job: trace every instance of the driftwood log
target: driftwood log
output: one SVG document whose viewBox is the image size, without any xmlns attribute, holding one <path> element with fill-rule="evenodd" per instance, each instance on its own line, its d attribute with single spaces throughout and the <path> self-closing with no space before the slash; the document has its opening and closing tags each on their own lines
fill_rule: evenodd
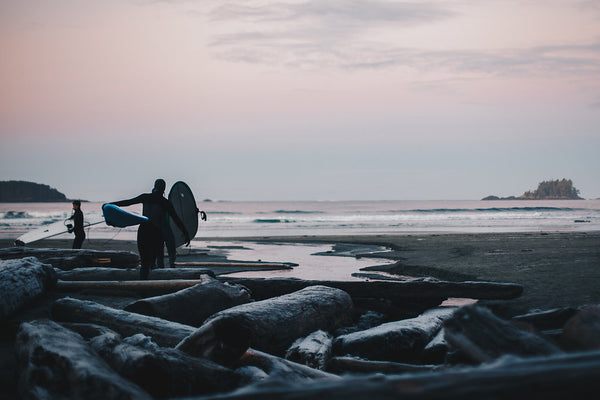
<svg viewBox="0 0 600 400">
<path fill-rule="evenodd" d="M 513 321 L 521 322 L 529 324 L 539 332 L 553 330 L 562 329 L 568 320 L 574 316 L 578 312 L 578 308 L 574 307 L 565 307 L 548 310 L 545 310 L 516 316 L 511 319 Z"/>
<path fill-rule="evenodd" d="M 58 280 L 56 287 L 57 290 L 63 292 L 78 292 L 93 293 L 116 296 L 154 296 L 171 293 L 191 287 L 202 283 L 203 279 L 183 280 L 144 280 L 122 281 L 66 281 Z"/>
<path fill-rule="evenodd" d="M 422 362 L 434 364 L 441 364 L 445 362 L 450 346 L 445 338 L 445 331 L 442 327 L 438 332 L 430 341 L 424 348 L 421 354 L 420 359 Z"/>
<path fill-rule="evenodd" d="M 0 249 L 0 259 L 13 259 L 34 256 L 44 263 L 50 264 L 54 267 L 59 269 L 68 270 L 80 267 L 88 267 L 99 266 L 121 268 L 135 268 L 138 264 L 139 258 L 136 253 L 124 251 L 105 251 L 82 249 L 35 248 L 21 247 L 14 247 L 10 248 Z"/>
<path fill-rule="evenodd" d="M 227 395 L 221 395 L 208 398 L 226 400 L 280 400 L 302 400 L 395 399 L 426 400 L 503 399 L 537 399 L 552 400 L 596 398 L 600 390 L 600 351 L 523 359 L 512 357 L 503 358 L 492 364 L 476 367 L 456 368 L 437 371 L 389 376 L 346 377 L 340 380 L 325 381 L 276 386 L 267 386 L 253 385 Z"/>
<path fill-rule="evenodd" d="M 253 366 L 261 369 L 271 378 L 278 379 L 290 383 L 301 380 L 328 379 L 341 379 L 336 375 L 319 370 L 285 359 L 266 353 L 253 349 L 248 349 L 235 364 L 237 368 L 242 367 Z"/>
<path fill-rule="evenodd" d="M 351 317 L 352 301 L 348 294 L 338 289 L 321 286 L 312 286 L 293 293 L 265 300 L 241 305 L 216 313 L 191 335 L 177 345 L 178 349 L 195 356 L 203 356 L 219 363 L 235 362 L 250 347 L 276 355 L 283 355 L 289 346 L 297 339 L 320 329 L 331 331 Z"/>
<path fill-rule="evenodd" d="M 108 366 L 84 340 L 80 335 L 67 329 L 52 321 L 38 320 L 22 324 L 16 337 L 15 347 L 20 368 L 19 387 L 20 397 L 24 399 L 50 399 L 54 398 L 101 399 L 151 399 L 152 397 L 135 384 L 123 378 Z"/>
<path fill-rule="evenodd" d="M 139 269 L 124 269 L 101 267 L 90 267 L 88 268 L 78 268 L 67 271 L 57 270 L 58 279 L 65 281 L 120 281 L 139 280 Z M 200 275 L 206 275 L 215 276 L 214 272 L 208 269 L 196 268 L 161 268 L 152 270 L 151 275 L 152 280 L 194 280 L 199 279 Z"/>
<path fill-rule="evenodd" d="M 386 323 L 373 328 L 340 336 L 334 340 L 333 349 L 333 354 L 338 356 L 351 355 L 373 360 L 403 362 L 410 362 L 418 360 L 424 347 L 435 335 L 441 327 L 444 320 L 450 318 L 457 308 L 450 307 L 430 310 L 415 318 Z"/>
<path fill-rule="evenodd" d="M 520 356 L 537 356 L 561 353 L 560 349 L 550 342 L 537 335 L 518 329 L 506 321 L 499 318 L 486 308 L 475 305 L 470 305 L 459 308 L 453 317 L 444 322 L 445 336 L 447 341 L 455 347 L 459 349 L 474 361 L 479 362 L 486 362 L 491 361 L 503 355 L 510 354 Z"/>
<path fill-rule="evenodd" d="M 243 286 L 223 283 L 205 274 L 202 278 L 202 283 L 170 294 L 138 300 L 126 306 L 124 310 L 146 315 L 153 316 L 188 325 L 198 327 L 210 316 L 219 311 L 252 301 L 249 292 Z"/>
<path fill-rule="evenodd" d="M 564 347 L 573 350 L 595 350 L 600 349 L 600 306 L 596 305 L 590 305 L 582 308 L 577 314 L 567 321 L 565 325 L 564 330 L 560 339 Z"/>
<path fill-rule="evenodd" d="M 91 323 L 108 327 L 124 337 L 130 336 L 141 333 L 152 338 L 154 342 L 164 347 L 173 347 L 183 339 L 196 331 L 193 327 L 153 317 L 112 308 L 93 302 L 66 297 L 55 301 L 51 308 L 51 313 L 54 321 L 68 322 Z"/>
<path fill-rule="evenodd" d="M 312 368 L 323 370 L 326 366 L 331 354 L 333 343 L 333 337 L 328 333 L 321 330 L 317 330 L 304 338 L 297 339 L 286 352 L 285 359 L 293 361 L 297 363 L 306 365 Z"/>
<path fill-rule="evenodd" d="M 93 349 L 118 373 L 140 386 L 155 398 L 177 397 L 230 391 L 238 387 L 240 379 L 232 370 L 224 367 L 205 359 L 190 356 L 174 349 L 162 348 L 138 334 L 132 337 L 122 340 L 119 335 L 109 333 L 93 338 L 90 342 Z"/>
<path fill-rule="evenodd" d="M 9 260 L 0 260 L 0 321 L 5 319 L 44 293 L 49 289 L 55 286 L 57 279 L 56 273 L 52 266 L 42 263 L 34 257 L 26 257 L 28 258 Z"/>
<path fill-rule="evenodd" d="M 443 368 L 439 365 L 425 365 L 401 363 L 386 361 L 375 361 L 352 357 L 332 357 L 327 364 L 327 371 L 338 374 L 352 373 L 371 374 L 377 373 L 386 374 L 401 374 L 409 372 L 414 372 L 433 371 Z"/>
</svg>

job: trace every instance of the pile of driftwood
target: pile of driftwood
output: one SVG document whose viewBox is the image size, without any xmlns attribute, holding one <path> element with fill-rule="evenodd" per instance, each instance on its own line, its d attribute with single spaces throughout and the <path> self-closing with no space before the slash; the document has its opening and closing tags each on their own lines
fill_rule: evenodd
<svg viewBox="0 0 600 400">
<path fill-rule="evenodd" d="M 172 279 L 147 281 L 77 281 L 77 274 L 66 274 L 33 258 L 0 261 L 1 320 L 46 291 L 66 294 L 51 305 L 51 318 L 22 322 L 16 335 L 16 349 L 19 366 L 19 394 L 24 398 L 149 399 L 153 398 L 288 399 L 322 399 L 379 398 L 442 399 L 530 397 L 535 398 L 580 398 L 597 394 L 600 387 L 600 307 L 570 308 L 533 313 L 504 321 L 481 306 L 437 307 L 447 297 L 511 299 L 520 295 L 522 289 L 518 285 L 483 282 L 444 282 L 427 279 L 403 282 L 316 282 L 296 280 L 220 279 L 196 268 L 197 279 L 177 279 L 178 269 L 170 271 Z M 121 309 L 76 298 L 79 293 L 95 291 L 105 294 L 140 293 L 141 297 Z"/>
</svg>

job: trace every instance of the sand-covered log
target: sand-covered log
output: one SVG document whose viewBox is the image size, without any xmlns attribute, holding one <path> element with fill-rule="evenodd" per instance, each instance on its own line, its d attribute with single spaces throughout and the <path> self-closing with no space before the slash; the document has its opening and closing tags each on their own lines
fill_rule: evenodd
<svg viewBox="0 0 600 400">
<path fill-rule="evenodd" d="M 323 370 L 325 367 L 331 355 L 333 343 L 333 337 L 328 333 L 321 330 L 317 330 L 304 338 L 297 339 L 286 352 L 285 358 L 294 362 L 306 365 L 312 368 Z"/>
<path fill-rule="evenodd" d="M 441 327 L 444 320 L 449 318 L 457 310 L 454 308 L 441 308 L 430 310 L 415 318 L 408 319 L 386 323 L 366 330 L 339 336 L 334 340 L 333 353 L 338 356 L 352 355 L 371 360 L 403 362 L 409 362 L 417 360 L 426 344 L 431 340 Z"/>
<path fill-rule="evenodd" d="M 556 354 L 562 352 L 557 346 L 537 335 L 518 329 L 505 320 L 499 318 L 486 308 L 475 305 L 470 305 L 459 308 L 452 318 L 445 321 L 444 326 L 446 340 L 476 362 L 484 362 L 491 361 L 503 355 L 510 354 L 526 357 Z"/>
<path fill-rule="evenodd" d="M 20 247 L 13 247 L 9 248 L 0 249 L 0 259 L 13 259 L 34 256 L 44 263 L 50 264 L 54 267 L 59 269 L 68 270 L 80 267 L 91 267 L 98 266 L 118 268 L 135 268 L 138 264 L 139 258 L 136 253 L 125 251 L 106 251 L 83 249 L 36 248 Z"/>
<path fill-rule="evenodd" d="M 302 380 L 325 379 L 338 379 L 340 378 L 336 375 L 316 369 L 282 358 L 253 349 L 248 349 L 235 364 L 237 368 L 251 366 L 259 368 L 267 374 L 271 378 L 276 378 L 290 384 L 296 381 Z"/>
<path fill-rule="evenodd" d="M 67 329 L 52 321 L 44 320 L 37 320 L 21 324 L 16 340 L 16 351 L 19 363 L 19 393 L 21 398 L 26 399 L 151 399 L 152 397 L 135 384 L 123 378 L 105 363 L 80 335 Z"/>
<path fill-rule="evenodd" d="M 4 260 L 0 260 L 0 321 L 13 314 L 27 304 L 34 300 L 56 284 L 57 280 L 56 272 L 52 266 L 43 263 L 33 257 L 28 257 L 22 259 Z"/>
<path fill-rule="evenodd" d="M 229 394 L 210 397 L 212 399 L 235 400 L 324 400 L 372 399 L 451 400 L 478 399 L 537 399 L 552 400 L 596 398 L 600 390 L 600 351 L 523 359 L 513 357 L 507 357 L 492 364 L 476 367 L 456 368 L 430 372 L 404 374 L 392 376 L 372 375 L 364 377 L 346 377 L 340 380 L 322 381 L 310 383 L 304 382 L 290 385 L 270 386 L 253 385 Z"/>
<path fill-rule="evenodd" d="M 154 342 L 164 347 L 173 347 L 183 339 L 196 331 L 193 327 L 155 317 L 147 316 L 105 306 L 94 302 L 67 297 L 55 301 L 51 308 L 51 313 L 54 320 L 62 322 L 69 322 L 90 323 L 105 326 L 125 337 L 141 333 L 152 338 Z"/>
<path fill-rule="evenodd" d="M 78 268 L 67 271 L 57 270 L 58 278 L 63 281 L 124 281 L 139 280 L 139 268 L 127 269 L 100 267 L 91 267 L 87 268 Z M 159 269 L 153 269 L 151 273 L 152 280 L 196 280 L 202 275 L 206 275 L 215 276 L 214 272 L 208 269 L 196 268 L 161 268 Z"/>
<path fill-rule="evenodd" d="M 397 301 L 402 301 L 426 298 L 444 299 L 449 298 L 500 299 L 512 299 L 521 295 L 523 287 L 517 284 L 473 281 L 457 282 L 440 281 L 431 278 L 402 281 L 327 281 L 302 280 L 287 278 L 271 278 L 273 279 L 220 277 L 220 280 L 243 285 L 251 290 L 255 299 L 260 300 L 293 292 L 309 286 L 321 285 L 340 289 L 346 292 L 353 298 L 382 298 Z"/>
<path fill-rule="evenodd" d="M 120 374 L 140 386 L 155 398 L 162 398 L 206 394 L 210 393 L 231 391 L 239 385 L 240 377 L 235 374 L 233 370 L 226 368 L 206 359 L 193 357 L 174 349 L 160 347 L 141 334 L 123 339 L 118 335 L 108 333 L 91 339 L 90 343 L 96 352 L 114 369 Z"/>
<path fill-rule="evenodd" d="M 165 319 L 196 327 L 200 326 L 204 320 L 219 311 L 252 301 L 248 289 L 238 285 L 223 283 L 205 274 L 200 284 L 169 294 L 138 300 L 126 306 L 124 310 Z"/>
<path fill-rule="evenodd" d="M 276 355 L 283 355 L 287 349 L 295 340 L 319 329 L 331 331 L 351 317 L 352 301 L 349 295 L 341 290 L 322 286 L 312 286 L 290 294 L 256 302 L 241 305 L 216 313 L 191 335 L 177 345 L 178 349 L 193 355 L 206 357 L 221 363 L 235 361 L 250 347 Z"/>
</svg>

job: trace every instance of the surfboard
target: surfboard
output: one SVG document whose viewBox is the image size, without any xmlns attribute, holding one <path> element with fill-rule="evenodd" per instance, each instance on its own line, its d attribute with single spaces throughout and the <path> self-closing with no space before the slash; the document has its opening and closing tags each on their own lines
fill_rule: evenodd
<svg viewBox="0 0 600 400">
<path fill-rule="evenodd" d="M 169 193 L 168 198 L 180 218 L 185 226 L 190 236 L 190 240 L 194 238 L 198 229 L 198 217 L 199 209 L 198 209 L 192 192 L 188 185 L 184 182 L 178 180 L 172 187 Z M 175 246 L 178 247 L 186 243 L 185 236 L 172 219 L 170 219 L 170 226 L 175 239 Z"/>
<path fill-rule="evenodd" d="M 72 224 L 72 220 L 66 219 L 67 220 L 52 223 L 26 233 L 18 237 L 15 241 L 15 245 L 22 246 L 44 239 L 56 236 L 61 234 L 68 233 L 69 229 L 67 222 Z M 104 222 L 104 218 L 98 215 L 89 215 L 84 217 L 84 228 Z"/>
<path fill-rule="evenodd" d="M 113 204 L 105 204 L 102 208 L 103 213 L 106 224 L 112 226 L 121 228 L 131 226 L 137 225 L 143 222 L 148 221 L 148 218 L 135 213 L 128 212 L 117 206 Z"/>
</svg>

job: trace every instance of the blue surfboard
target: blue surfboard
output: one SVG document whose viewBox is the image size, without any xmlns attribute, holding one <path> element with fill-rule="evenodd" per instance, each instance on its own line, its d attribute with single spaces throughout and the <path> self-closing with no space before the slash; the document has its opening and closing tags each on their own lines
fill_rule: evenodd
<svg viewBox="0 0 600 400">
<path fill-rule="evenodd" d="M 148 221 L 147 217 L 126 211 L 117 206 L 113 204 L 105 204 L 102 208 L 103 214 L 106 224 L 112 226 L 121 228 L 129 226 L 133 226 Z"/>
</svg>

